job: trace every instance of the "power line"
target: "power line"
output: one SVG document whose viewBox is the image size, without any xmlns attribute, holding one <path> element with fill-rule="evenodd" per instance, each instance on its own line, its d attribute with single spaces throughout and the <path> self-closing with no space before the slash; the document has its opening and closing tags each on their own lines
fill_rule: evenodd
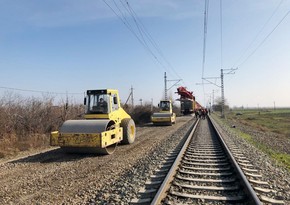
<svg viewBox="0 0 290 205">
<path fill-rule="evenodd" d="M 131 26 L 131 25 L 128 21 L 127 19 L 118 6 L 114 0 L 113 1 L 120 13 L 121 13 L 122 17 L 105 1 L 107 0 L 103 0 L 103 1 L 110 9 L 123 23 L 127 28 L 137 39 L 145 49 L 148 52 L 152 55 L 154 59 L 158 59 L 157 58 L 151 51 L 144 43 L 135 32 Z"/>
<path fill-rule="evenodd" d="M 146 41 L 136 20 L 134 16 L 131 15 L 131 12 L 127 7 L 122 0 L 119 0 L 120 2 L 127 12 L 128 13 L 132 16 L 133 21 L 134 21 L 136 26 L 138 30 L 138 32 L 141 38 L 140 37 L 140 42 L 141 40 L 143 45 L 145 49 L 145 50 L 149 51 L 149 54 L 151 50 Z M 123 19 L 125 20 L 127 24 L 131 29 L 131 31 L 135 33 L 136 35 L 137 36 L 138 36 L 136 32 L 135 32 L 133 28 L 127 19 L 126 16 L 121 10 L 118 5 L 115 1 L 116 0 L 113 0 L 114 3 L 117 8 L 122 15 Z M 155 57 L 157 58 L 153 53 L 154 59 Z"/>
<path fill-rule="evenodd" d="M 132 34 L 136 37 L 140 44 L 144 47 L 146 51 L 152 55 L 155 60 L 159 62 L 159 60 L 158 59 L 150 49 L 149 47 L 144 44 L 144 43 L 135 32 L 133 29 L 125 16 L 122 18 L 106 1 L 107 0 L 103 0 L 103 1 L 110 9 L 123 23 Z M 121 15 L 123 15 L 123 14 L 118 6 L 114 0 L 114 2 L 118 10 L 120 11 Z"/>
<path fill-rule="evenodd" d="M 203 51 L 202 68 L 202 82 L 203 90 L 204 96 L 203 94 L 204 100 L 203 100 L 205 103 L 205 95 L 204 78 L 205 63 L 206 57 L 206 48 L 207 32 L 207 26 L 208 16 L 209 0 L 205 0 L 204 17 L 204 27 L 203 38 L 204 36 L 203 41 Z"/>
<path fill-rule="evenodd" d="M 125 0 L 129 9 L 129 14 L 131 15 L 135 22 L 137 27 L 138 27 L 139 31 L 140 31 L 145 34 L 145 35 L 151 44 L 155 49 L 157 52 L 165 62 L 168 66 L 174 73 L 178 78 L 181 78 L 173 67 L 171 63 L 166 59 L 163 53 L 160 48 L 156 42 L 147 30 L 143 23 L 142 22 L 138 17 L 138 16 L 127 0 Z"/>
<path fill-rule="evenodd" d="M 106 0 L 102 0 L 110 9 L 123 23 L 128 29 L 137 39 L 138 41 L 144 48 L 153 58 L 157 63 L 167 71 L 169 71 L 168 69 L 157 56 L 149 46 L 145 37 L 147 37 L 147 38 L 151 44 L 156 50 L 158 54 L 162 57 L 165 62 L 169 62 L 165 59 L 163 54 L 162 54 L 160 49 L 149 33 L 145 28 L 145 27 L 139 19 L 136 13 L 130 5 L 128 1 L 126 0 L 126 4 L 120 0 L 119 0 L 122 5 L 130 16 L 132 17 L 133 21 L 135 24 L 138 31 L 139 35 L 137 33 L 133 28 L 132 26 L 126 17 L 126 16 L 120 8 L 118 4 L 113 0 L 113 2 L 115 6 L 121 15 L 121 17 L 118 13 Z M 176 75 L 178 75 L 176 72 L 175 70 Z"/>
<path fill-rule="evenodd" d="M 206 47 L 207 31 L 207 26 L 208 16 L 208 12 L 209 0 L 205 0 L 204 16 L 204 29 L 203 38 L 204 36 L 203 43 L 203 53 L 202 68 L 202 80 L 204 77 L 205 61 L 206 53 Z"/>
<path fill-rule="evenodd" d="M 137 21 L 137 16 L 138 15 L 134 15 L 133 9 L 130 6 L 128 2 L 126 0 L 127 6 L 126 6 L 122 0 L 120 0 L 120 1 L 122 5 L 127 11 L 132 18 L 135 23 L 135 24 L 142 39 L 145 45 L 149 48 L 149 47 L 145 39 L 143 33 L 145 32 L 142 32 L 142 28 L 139 25 Z M 136 16 L 136 18 L 134 17 Z"/>
<path fill-rule="evenodd" d="M 223 24 L 222 20 L 223 22 L 222 15 L 222 0 L 220 0 L 220 33 L 221 31 L 220 37 L 221 49 L 220 47 L 221 51 L 221 70 L 223 67 L 223 26 L 222 22 Z"/>
<path fill-rule="evenodd" d="M 134 32 L 133 29 L 130 24 L 126 17 L 126 16 L 121 10 L 118 6 L 116 2 L 114 1 L 116 0 L 113 0 L 115 6 L 119 11 L 120 15 L 121 13 L 122 18 L 116 14 L 117 16 L 123 20 L 123 23 L 129 27 L 128 29 L 133 32 Z M 108 4 L 107 5 L 111 8 Z"/>
<path fill-rule="evenodd" d="M 265 28 L 276 13 L 279 8 L 284 0 L 281 0 L 271 15 L 267 20 L 259 31 L 251 42 L 245 50 L 244 48 L 244 50 L 240 56 L 234 64 L 233 68 L 234 67 L 236 66 L 236 65 L 245 55 L 257 39 Z"/>
<path fill-rule="evenodd" d="M 63 95 L 83 95 L 83 93 L 73 93 L 63 92 L 59 92 L 43 91 L 37 90 L 25 89 L 15 88 L 0 86 L 0 89 L 13 90 L 27 92 L 39 93 L 48 94 Z"/>
<path fill-rule="evenodd" d="M 262 45 L 270 36 L 277 28 L 289 14 L 290 12 L 290 10 L 289 10 L 278 23 L 271 31 L 262 41 L 250 54 L 238 67 L 242 66 L 250 57 L 254 55 L 254 54 Z"/>
<path fill-rule="evenodd" d="M 281 0 L 278 5 L 275 9 L 272 14 L 267 20 L 260 30 L 256 35 L 249 45 L 242 53 L 242 54 L 234 64 L 235 65 L 239 62 L 246 53 L 250 48 L 251 47 L 258 37 L 262 32 L 266 26 L 270 21 L 277 11 L 278 9 L 281 5 L 284 0 Z"/>
</svg>

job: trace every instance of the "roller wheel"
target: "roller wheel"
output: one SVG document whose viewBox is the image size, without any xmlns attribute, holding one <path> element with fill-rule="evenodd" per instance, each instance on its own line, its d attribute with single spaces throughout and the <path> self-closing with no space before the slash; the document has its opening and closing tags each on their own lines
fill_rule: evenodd
<svg viewBox="0 0 290 205">
<path fill-rule="evenodd" d="M 135 124 L 133 120 L 129 118 L 128 118 L 121 120 L 121 126 L 123 129 L 123 139 L 121 143 L 124 144 L 132 144 L 135 140 L 136 131 Z"/>
</svg>

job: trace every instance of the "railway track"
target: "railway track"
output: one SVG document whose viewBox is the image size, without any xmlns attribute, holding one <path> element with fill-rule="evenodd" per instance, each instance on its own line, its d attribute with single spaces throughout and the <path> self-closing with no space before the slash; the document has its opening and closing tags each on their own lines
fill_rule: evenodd
<svg viewBox="0 0 290 205">
<path fill-rule="evenodd" d="M 180 144 L 176 150 L 169 154 L 160 167 L 151 177 L 146 183 L 139 193 L 139 198 L 133 199 L 130 204 L 211 204 L 262 204 L 262 200 L 264 204 L 283 204 L 282 201 L 272 199 L 262 194 L 271 190 L 264 188 L 265 184 L 260 180 L 252 179 L 259 176 L 255 170 L 251 168 L 249 161 L 243 158 L 236 147 L 231 146 L 235 156 L 230 151 L 212 123 L 210 119 L 197 121 L 188 135 L 187 140 L 184 140 L 182 148 Z M 236 156 L 238 161 L 234 160 Z"/>
</svg>

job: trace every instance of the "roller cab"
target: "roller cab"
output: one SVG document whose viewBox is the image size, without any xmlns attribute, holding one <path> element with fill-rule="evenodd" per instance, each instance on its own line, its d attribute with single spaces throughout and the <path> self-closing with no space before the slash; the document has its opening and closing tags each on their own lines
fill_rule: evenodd
<svg viewBox="0 0 290 205">
<path fill-rule="evenodd" d="M 64 151 L 68 152 L 105 154 L 109 154 L 113 153 L 118 143 L 126 144 L 130 144 L 134 142 L 136 133 L 135 124 L 129 115 L 121 107 L 118 92 L 117 90 L 106 89 L 106 90 L 87 90 L 87 96 L 84 101 L 86 107 L 85 118 L 84 120 L 69 120 L 65 121 L 58 131 L 51 132 L 50 141 L 51 146 L 60 146 Z"/>
<path fill-rule="evenodd" d="M 151 117 L 151 120 L 154 125 L 170 125 L 175 124 L 176 120 L 176 115 L 172 110 L 172 104 L 170 100 L 162 100 L 158 105 L 160 110 L 158 111 L 160 112 L 153 113 Z"/>
</svg>

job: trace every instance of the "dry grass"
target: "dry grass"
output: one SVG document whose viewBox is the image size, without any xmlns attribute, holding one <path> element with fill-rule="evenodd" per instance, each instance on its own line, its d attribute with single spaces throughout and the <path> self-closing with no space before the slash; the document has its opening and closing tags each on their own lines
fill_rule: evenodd
<svg viewBox="0 0 290 205">
<path fill-rule="evenodd" d="M 25 98 L 12 93 L 7 93 L 0 98 L 0 158 L 10 155 L 16 154 L 19 152 L 42 147 L 49 147 L 49 135 L 51 131 L 57 130 L 65 120 L 82 118 L 84 111 L 84 106 L 76 104 L 62 102 L 55 106 L 53 97 L 45 96 L 41 99 L 37 98 Z M 124 107 L 134 120 L 137 125 L 151 122 L 151 116 L 153 112 L 157 112 L 159 108 L 155 107 L 151 108 L 151 105 L 136 106 L 133 108 L 129 106 Z M 174 106 L 173 108 L 175 113 L 179 114 L 179 109 Z"/>
<path fill-rule="evenodd" d="M 10 154 L 14 154 L 18 152 L 49 145 L 49 138 L 48 133 L 54 130 L 57 130 L 60 125 L 67 119 L 74 119 L 83 113 L 83 106 L 63 103 L 61 103 L 57 106 L 53 105 L 54 97 L 43 97 L 42 99 L 34 98 L 24 98 L 18 95 L 8 93 L 0 98 L 0 158 Z"/>
<path fill-rule="evenodd" d="M 290 140 L 290 109 L 286 109 L 266 110 L 268 109 L 262 110 L 257 110 L 251 109 L 253 110 L 237 110 L 230 112 L 227 116 L 227 118 L 238 121 L 239 122 L 244 124 L 245 125 L 253 127 L 257 129 L 258 130 L 265 132 L 271 132 L 281 134 L 289 138 Z M 241 115 L 237 115 L 238 112 Z"/>
<path fill-rule="evenodd" d="M 289 146 L 290 140 L 290 109 L 263 110 L 252 110 L 235 110 L 227 114 L 227 119 L 220 119 L 216 117 L 215 119 L 227 125 L 229 129 L 236 133 L 236 135 L 243 138 L 270 157 L 284 166 L 290 171 L 290 151 Z M 233 124 L 238 126 L 234 129 L 230 128 Z"/>
<path fill-rule="evenodd" d="M 33 134 L 28 137 L 23 139 L 20 141 L 18 137 L 15 135 L 6 135 L 5 138 L 1 139 L 0 142 L 0 158 L 2 158 L 8 155 L 13 155 L 18 153 L 19 152 L 37 148 L 42 147 L 48 147 L 49 143 L 49 135 L 47 134 Z"/>
</svg>

